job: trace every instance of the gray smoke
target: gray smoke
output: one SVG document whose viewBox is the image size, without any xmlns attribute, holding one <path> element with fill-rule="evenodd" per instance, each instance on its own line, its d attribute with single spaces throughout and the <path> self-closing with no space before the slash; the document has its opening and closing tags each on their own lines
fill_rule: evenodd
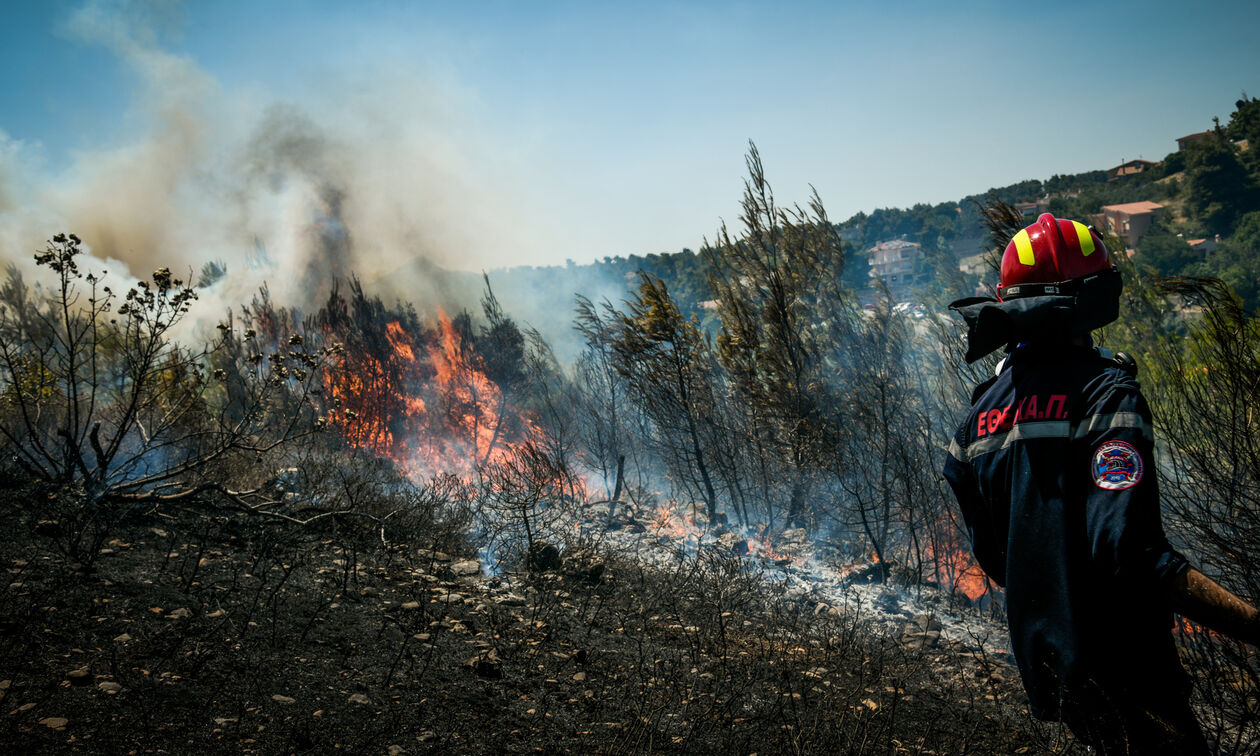
<svg viewBox="0 0 1260 756">
<path fill-rule="evenodd" d="M 356 274 L 371 282 L 422 259 L 437 266 L 476 269 L 504 264 L 513 252 L 502 240 L 527 228 L 515 203 L 509 156 L 480 135 L 459 93 L 395 62 L 378 60 L 320 81 L 316 94 L 298 101 L 227 90 L 193 60 L 164 50 L 161 39 L 180 22 L 178 3 L 93 0 L 76 11 L 66 24 L 73 41 L 104 46 L 132 73 L 140 86 L 125 123 L 138 125 L 113 142 L 75 155 L 66 169 L 54 175 L 41 168 L 38 149 L 0 135 L 0 258 L 29 268 L 32 252 L 58 231 L 72 231 L 84 239 L 96 259 L 123 274 L 142 277 L 162 265 L 192 276 L 210 261 L 226 262 L 227 274 L 205 293 L 198 311 L 219 314 L 250 297 L 266 282 L 276 302 L 308 308 L 319 305 L 335 277 Z M 435 288 L 417 280 L 401 288 L 419 291 Z"/>
</svg>

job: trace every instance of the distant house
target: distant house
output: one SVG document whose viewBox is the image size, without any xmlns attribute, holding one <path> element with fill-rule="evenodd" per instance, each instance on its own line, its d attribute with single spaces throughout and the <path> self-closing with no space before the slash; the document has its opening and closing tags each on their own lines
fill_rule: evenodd
<svg viewBox="0 0 1260 756">
<path fill-rule="evenodd" d="M 868 251 L 871 268 L 870 273 L 871 277 L 881 279 L 893 290 L 909 285 L 913 281 L 915 267 L 922 255 L 921 245 L 903 240 L 892 240 L 878 243 Z"/>
<path fill-rule="evenodd" d="M 988 254 L 984 252 L 971 255 L 962 258 L 959 262 L 958 266 L 960 271 L 966 274 L 971 274 L 983 277 L 991 272 L 986 261 Z"/>
<path fill-rule="evenodd" d="M 1127 248 L 1135 248 L 1138 241 L 1156 219 L 1162 214 L 1164 207 L 1154 202 L 1143 201 L 1132 203 L 1106 206 L 1102 208 L 1102 220 L 1109 232 L 1124 239 Z"/>
<path fill-rule="evenodd" d="M 1140 159 L 1128 161 L 1108 170 L 1107 172 L 1110 179 L 1117 179 L 1132 175 L 1138 174 L 1159 164 L 1157 162 Z"/>
<path fill-rule="evenodd" d="M 1184 136 L 1176 139 L 1178 146 L 1178 151 L 1184 151 L 1189 145 L 1202 140 L 1210 136 L 1214 132 L 1208 131 L 1204 131 Z"/>
<path fill-rule="evenodd" d="M 1051 201 L 1051 196 L 1047 195 L 1034 202 L 1015 203 L 1014 207 L 1025 217 L 1034 218 L 1043 213 L 1047 212 Z"/>
<path fill-rule="evenodd" d="M 1216 251 L 1221 236 L 1217 235 L 1214 239 L 1203 238 L 1197 239 L 1192 239 L 1187 242 L 1195 253 L 1201 256 L 1205 256 Z"/>
</svg>

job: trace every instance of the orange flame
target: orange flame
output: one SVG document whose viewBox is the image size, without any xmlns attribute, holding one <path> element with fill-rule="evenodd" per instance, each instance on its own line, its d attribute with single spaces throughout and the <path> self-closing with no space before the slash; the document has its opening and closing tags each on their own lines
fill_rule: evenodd
<svg viewBox="0 0 1260 756">
<path fill-rule="evenodd" d="M 650 525 L 654 533 L 659 536 L 679 540 L 698 538 L 703 532 L 696 524 L 692 515 L 681 515 L 674 504 L 667 504 L 660 507 Z"/>
<path fill-rule="evenodd" d="M 460 333 L 444 312 L 439 311 L 432 338 L 414 338 L 398 320 L 386 324 L 383 336 L 388 349 L 375 354 L 370 337 L 358 348 L 348 348 L 340 366 L 324 376 L 328 397 L 340 403 L 341 411 L 333 414 L 332 421 L 352 447 L 365 449 L 393 460 L 413 478 L 426 478 L 438 472 L 450 472 L 468 478 L 487 465 L 502 462 L 521 442 L 545 439 L 542 431 L 531 418 L 509 406 L 505 393 L 485 374 L 478 355 L 464 343 Z"/>
<path fill-rule="evenodd" d="M 986 576 L 969 550 L 954 545 L 940 550 L 928 549 L 928 562 L 934 565 L 948 584 L 971 600 L 976 601 L 989 591 L 989 584 Z"/>
</svg>

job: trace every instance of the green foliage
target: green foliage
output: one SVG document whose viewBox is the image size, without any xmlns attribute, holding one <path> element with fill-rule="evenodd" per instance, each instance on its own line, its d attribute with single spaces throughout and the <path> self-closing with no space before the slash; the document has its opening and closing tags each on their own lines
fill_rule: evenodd
<svg viewBox="0 0 1260 756">
<path fill-rule="evenodd" d="M 1189 145 L 1186 150 L 1186 207 L 1194 219 L 1200 222 L 1208 233 L 1229 234 L 1242 214 L 1260 203 L 1260 189 L 1255 178 L 1248 173 L 1239 159 L 1238 150 L 1221 134 L 1216 134 Z"/>
<path fill-rule="evenodd" d="M 1177 234 L 1169 221 L 1165 218 L 1159 218 L 1140 240 L 1136 261 L 1142 265 L 1147 266 L 1160 275 L 1175 275 L 1199 260 L 1183 236 Z"/>
<path fill-rule="evenodd" d="M 1247 97 L 1245 91 L 1241 99 L 1236 102 L 1235 108 L 1226 127 L 1226 133 L 1229 138 L 1236 141 L 1246 140 L 1249 149 L 1240 156 L 1253 179 L 1260 181 L 1260 99 Z"/>
<path fill-rule="evenodd" d="M 626 381 L 632 395 L 653 423 L 656 442 L 675 478 L 695 500 L 704 501 L 711 518 L 716 515 L 719 503 L 714 471 L 715 459 L 723 453 L 714 376 L 714 363 L 710 343 L 694 318 L 685 318 L 662 280 L 644 273 L 639 275 L 639 285 L 626 304 L 626 310 L 617 314 L 612 344 L 614 368 Z"/>
<path fill-rule="evenodd" d="M 828 358 L 834 355 L 837 341 L 844 338 L 852 316 L 851 295 L 839 286 L 846 259 L 842 241 L 816 193 L 812 196 L 808 209 L 777 207 L 754 144 L 745 158 L 749 171 L 742 204 L 742 234 L 736 239 L 724 225 L 718 232 L 717 244 L 707 250 L 711 284 L 717 300 L 719 320 L 718 355 L 731 381 L 740 406 L 751 410 L 744 419 L 750 432 L 763 441 L 779 473 L 791 478 L 787 517 L 800 525 L 807 475 L 827 467 L 821 456 L 838 434 L 828 408 L 837 405 Z"/>
</svg>

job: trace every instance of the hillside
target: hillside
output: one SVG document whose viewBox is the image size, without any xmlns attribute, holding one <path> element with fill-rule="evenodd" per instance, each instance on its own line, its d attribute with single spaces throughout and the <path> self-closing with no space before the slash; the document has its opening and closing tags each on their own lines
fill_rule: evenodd
<svg viewBox="0 0 1260 756">
<path fill-rule="evenodd" d="M 864 245 L 896 233 L 930 251 L 933 305 L 975 284 L 955 268 L 976 229 L 972 202 L 878 212 L 831 224 L 821 203 L 778 213 L 754 147 L 744 199 L 747 226 L 702 251 L 607 259 L 590 265 L 455 274 L 417 263 L 371 285 L 337 281 L 318 310 L 303 313 L 260 296 L 217 324 L 206 341 L 179 341 L 200 291 L 165 267 L 115 292 L 84 268 L 85 240 L 59 232 L 36 257 L 34 278 L 12 274 L 0 291 L 0 497 L 8 527 L 0 552 L 10 580 L 0 585 L 0 748 L 13 753 L 703 753 L 902 754 L 1082 753 L 1061 727 L 1032 721 L 1007 649 L 1004 591 L 984 575 L 939 464 L 974 386 L 992 373 L 995 357 L 969 364 L 954 320 L 854 293 Z M 1168 210 L 1128 256 L 1115 249 L 1125 283 L 1122 318 L 1102 336 L 1136 356 L 1154 414 L 1163 520 L 1177 548 L 1241 596 L 1260 596 L 1260 441 L 1249 410 L 1260 402 L 1260 331 L 1227 286 L 1211 278 L 1154 279 L 1145 271 L 1246 270 L 1253 264 L 1255 153 L 1232 140 L 1259 106 L 1249 100 L 1225 128 L 1155 166 L 1112 182 L 1092 173 L 994 190 L 1014 202 L 1042 200 L 1064 215 L 1088 215 L 1109 202 L 1160 201 Z M 1260 663 L 1253 650 L 1182 620 L 1174 637 L 1194 683 L 1193 703 L 1208 735 L 1235 754 L 1260 753 Z M 1186 234 L 1219 230 L 1217 251 L 1187 258 Z"/>
</svg>

